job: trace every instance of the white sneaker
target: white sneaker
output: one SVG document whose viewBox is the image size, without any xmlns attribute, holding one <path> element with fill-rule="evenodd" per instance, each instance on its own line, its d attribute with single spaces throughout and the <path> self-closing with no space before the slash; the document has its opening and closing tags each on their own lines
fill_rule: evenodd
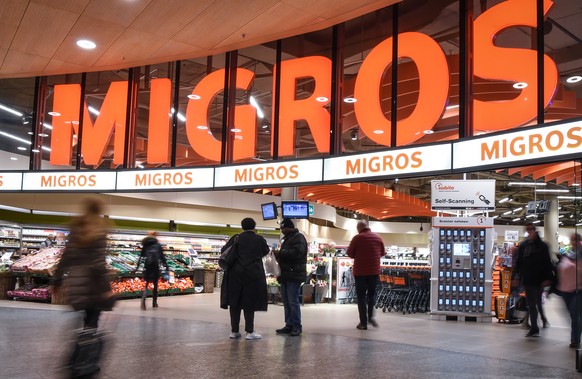
<svg viewBox="0 0 582 379">
<path fill-rule="evenodd" d="M 245 338 L 246 340 L 250 340 L 261 339 L 262 337 L 261 335 L 256 333 L 257 332 L 253 332 L 251 333 L 247 333 L 246 337 Z"/>
<path fill-rule="evenodd" d="M 231 332 L 230 337 L 230 339 L 237 339 L 241 338 L 241 333 L 237 332 Z"/>
</svg>

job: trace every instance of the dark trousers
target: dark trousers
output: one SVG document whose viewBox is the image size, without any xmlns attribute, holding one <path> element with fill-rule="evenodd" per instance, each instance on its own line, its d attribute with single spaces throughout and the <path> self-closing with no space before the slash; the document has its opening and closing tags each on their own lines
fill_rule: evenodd
<svg viewBox="0 0 582 379">
<path fill-rule="evenodd" d="M 101 310 L 91 308 L 85 310 L 84 324 L 84 328 L 93 328 L 97 329 L 98 325 L 98 321 L 100 316 Z"/>
<path fill-rule="evenodd" d="M 582 324 L 582 292 L 576 293 L 567 293 L 563 292 L 560 294 L 563 298 L 565 303 L 571 319 L 571 343 L 575 343 L 579 344 L 581 341 L 581 331 L 580 327 Z M 580 307 L 581 312 L 578 312 L 577 307 Z"/>
<path fill-rule="evenodd" d="M 231 331 L 237 333 L 239 332 L 239 327 L 241 314 L 241 310 L 240 306 L 238 307 L 234 307 L 230 306 L 229 309 L 230 313 L 231 325 Z M 254 330 L 254 311 L 250 311 L 244 310 L 245 326 L 245 331 L 248 333 L 252 333 Z"/>
<path fill-rule="evenodd" d="M 373 315 L 376 298 L 376 289 L 379 277 L 379 275 L 373 275 L 369 276 L 355 276 L 355 282 L 360 324 L 367 325 L 369 320 L 373 319 Z"/>
<path fill-rule="evenodd" d="M 542 300 L 543 288 L 540 286 L 524 286 L 525 290 L 530 320 L 530 330 L 535 331 L 539 331 L 539 327 L 537 322 L 538 314 L 541 316 L 542 322 L 547 322 L 547 319 L 543 310 L 542 304 Z"/>
<path fill-rule="evenodd" d="M 153 304 L 157 304 L 158 290 L 158 278 L 157 278 L 151 282 L 146 281 L 145 287 L 142 296 L 142 301 L 145 301 L 147 294 L 149 283 L 153 283 L 153 292 L 152 290 L 153 298 Z"/>
</svg>

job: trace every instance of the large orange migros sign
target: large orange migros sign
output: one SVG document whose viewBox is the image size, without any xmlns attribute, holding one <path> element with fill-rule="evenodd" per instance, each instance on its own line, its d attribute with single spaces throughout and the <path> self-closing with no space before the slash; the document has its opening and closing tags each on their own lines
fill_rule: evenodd
<svg viewBox="0 0 582 379">
<path fill-rule="evenodd" d="M 522 125 L 535 118 L 537 93 L 536 51 L 530 49 L 497 47 L 494 43 L 495 37 L 506 28 L 521 26 L 536 27 L 536 0 L 508 0 L 489 9 L 474 21 L 474 75 L 482 79 L 529 83 L 516 98 L 505 101 L 488 101 L 474 100 L 474 132 L 510 129 Z M 319 153 L 329 153 L 330 114 L 321 98 L 331 98 L 331 60 L 320 55 L 281 61 L 279 132 L 279 156 L 294 156 L 295 121 L 303 119 L 307 122 Z M 399 34 L 398 57 L 407 57 L 414 61 L 419 75 L 419 91 L 417 103 L 412 114 L 398 122 L 397 145 L 405 145 L 415 141 L 422 132 L 433 127 L 443 114 L 449 94 L 449 69 L 445 55 L 439 44 L 429 36 L 417 31 Z M 391 123 L 381 107 L 380 86 L 383 75 L 392 62 L 391 57 L 393 38 L 389 37 L 372 49 L 363 62 L 355 82 L 354 97 L 358 100 L 354 105 L 355 116 L 362 132 L 377 144 L 390 146 L 391 134 Z M 98 165 L 113 134 L 114 136 L 114 164 L 122 164 L 126 124 L 127 82 L 112 82 L 95 122 L 91 122 L 86 104 L 83 113 L 83 138 L 81 150 L 86 165 Z M 208 125 L 208 109 L 214 97 L 223 90 L 225 70 L 218 70 L 205 77 L 193 90 L 197 99 L 189 101 L 186 114 L 186 131 L 189 144 L 196 153 L 209 160 L 219 162 L 221 154 L 221 143 L 207 130 L 198 129 L 198 125 Z M 78 120 L 81 89 L 79 84 L 55 85 L 53 110 L 62 116 L 54 117 L 50 160 L 52 165 L 70 165 L 72 155 L 73 134 L 78 132 L 78 125 L 68 120 Z M 171 99 L 171 81 L 167 79 L 156 79 L 151 81 L 148 139 L 157 143 L 148 144 L 147 163 L 168 163 L 169 151 Z M 233 141 L 233 160 L 254 157 L 257 128 L 256 111 L 251 105 L 238 105 L 235 110 L 235 126 L 243 138 Z M 556 65 L 548 56 L 544 56 L 544 104 L 548 106 L 557 88 L 558 76 Z M 312 77 L 316 87 L 309 98 L 295 99 L 297 78 Z M 236 88 L 245 90 L 251 87 L 255 73 L 238 67 L 236 77 Z M 552 0 L 544 0 L 544 14 L 548 13 L 553 4 Z M 382 134 L 373 133 L 380 128 Z"/>
</svg>

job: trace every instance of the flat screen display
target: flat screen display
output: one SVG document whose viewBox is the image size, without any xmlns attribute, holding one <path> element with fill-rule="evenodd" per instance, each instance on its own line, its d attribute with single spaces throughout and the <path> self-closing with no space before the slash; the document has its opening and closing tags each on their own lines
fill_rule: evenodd
<svg viewBox="0 0 582 379">
<path fill-rule="evenodd" d="M 301 219 L 305 219 L 309 218 L 309 201 L 282 201 L 281 205 L 282 213 L 282 217 L 285 218 Z"/>
<path fill-rule="evenodd" d="M 458 256 L 470 256 L 471 251 L 469 243 L 455 243 L 453 246 L 453 255 Z"/>
<path fill-rule="evenodd" d="M 262 214 L 263 220 L 273 220 L 277 218 L 277 208 L 276 203 L 272 202 L 270 203 L 262 204 L 261 207 Z"/>
</svg>

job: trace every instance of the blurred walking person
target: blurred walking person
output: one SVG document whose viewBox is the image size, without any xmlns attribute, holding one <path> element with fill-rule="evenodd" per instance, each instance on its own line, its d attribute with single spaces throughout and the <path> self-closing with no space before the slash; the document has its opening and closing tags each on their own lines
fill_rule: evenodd
<svg viewBox="0 0 582 379">
<path fill-rule="evenodd" d="M 262 339 L 261 335 L 254 330 L 254 311 L 267 311 L 267 291 L 266 278 L 262 258 L 270 252 L 265 238 L 255 233 L 256 222 L 251 218 L 246 218 L 241 221 L 243 232 L 232 237 L 222 248 L 222 253 L 231 246 L 236 244 L 228 254 L 235 254 L 234 261 L 225 271 L 221 288 L 221 308 L 225 309 L 229 308 L 230 314 L 231 328 L 230 339 L 237 339 L 242 338 L 239 330 L 240 318 L 242 309 L 245 320 L 245 339 L 249 340 Z"/>
<path fill-rule="evenodd" d="M 542 304 L 542 296 L 545 286 L 549 285 L 549 282 L 553 276 L 553 267 L 549 253 L 549 249 L 546 243 L 541 240 L 533 223 L 527 222 L 525 228 L 528 234 L 528 238 L 519 245 L 515 265 L 514 264 L 515 277 L 525 289 L 529 315 L 530 319 L 530 329 L 525 337 L 539 337 L 538 312 L 541 317 L 544 329 L 549 326 Z"/>
<path fill-rule="evenodd" d="M 150 231 L 147 236 L 142 240 L 142 248 L 136 268 L 138 270 L 142 262 L 144 263 L 143 277 L 145 281 L 145 287 L 142 294 L 141 305 L 141 310 L 146 310 L 146 301 L 148 288 L 150 283 L 154 284 L 152 294 L 153 302 L 152 304 L 153 308 L 157 308 L 158 286 L 159 279 L 161 275 L 160 264 L 164 265 L 167 273 L 169 269 L 168 263 L 164 254 L 163 249 L 157 238 L 158 234 L 156 231 Z"/>
<path fill-rule="evenodd" d="M 354 259 L 353 273 L 355 282 L 359 316 L 360 321 L 356 328 L 362 330 L 367 330 L 368 323 L 375 327 L 379 327 L 374 318 L 374 309 L 376 298 L 376 289 L 378 282 L 380 271 L 380 259 L 385 253 L 385 247 L 383 241 L 379 235 L 371 231 L 366 221 L 361 220 L 357 224 L 358 235 L 354 236 L 349 245 L 347 252 L 348 256 Z"/>
<path fill-rule="evenodd" d="M 71 305 L 74 310 L 84 312 L 83 330 L 78 333 L 73 352 L 67 364 L 73 377 L 88 375 L 99 371 L 98 362 L 102 347 L 102 340 L 97 331 L 101 311 L 111 310 L 115 299 L 110 284 L 112 276 L 106 265 L 106 251 L 108 224 L 102 216 L 104 205 L 102 201 L 96 198 L 90 198 L 85 201 L 83 213 L 73 221 L 67 244 L 54 274 L 54 284 L 57 288 L 64 287 L 66 302 Z"/>
<path fill-rule="evenodd" d="M 564 300 L 571 319 L 571 329 L 570 348 L 579 348 L 581 339 L 582 311 L 582 238 L 580 234 L 574 234 L 570 236 L 571 248 L 561 257 L 557 267 L 558 281 L 556 288 L 558 293 Z"/>
</svg>

